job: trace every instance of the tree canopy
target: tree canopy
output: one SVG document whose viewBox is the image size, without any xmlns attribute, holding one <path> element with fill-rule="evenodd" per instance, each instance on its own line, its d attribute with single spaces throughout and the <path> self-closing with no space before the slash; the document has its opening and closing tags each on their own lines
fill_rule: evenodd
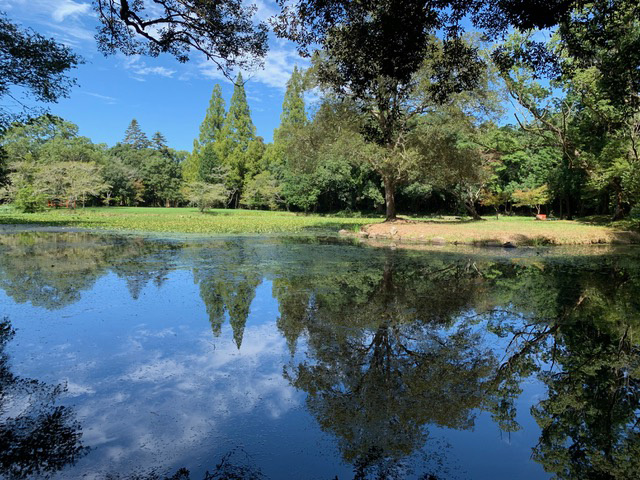
<svg viewBox="0 0 640 480">
<path fill-rule="evenodd" d="M 228 76 L 234 67 L 244 68 L 260 61 L 267 51 L 267 26 L 263 23 L 253 24 L 252 19 L 256 6 L 246 6 L 242 1 L 234 0 L 215 1 L 211 0 L 150 0 L 94 0 L 93 4 L 101 24 L 96 37 L 100 50 L 107 55 L 120 51 L 127 55 L 143 54 L 157 56 L 162 53 L 169 53 L 181 62 L 186 62 L 196 50 L 213 62 Z"/>
<path fill-rule="evenodd" d="M 4 13 L 0 11 L 0 100 L 9 95 L 18 105 L 17 114 L 15 109 L 7 110 L 4 105 L 0 106 L 0 132 L 6 129 L 13 121 L 25 119 L 39 111 L 24 101 L 19 92 L 14 91 L 15 87 L 23 89 L 28 99 L 46 103 L 55 102 L 60 98 L 68 96 L 71 88 L 75 83 L 75 79 L 69 77 L 69 71 L 77 67 L 82 61 L 81 57 L 73 53 L 70 48 L 31 30 L 23 28 L 10 21 Z"/>
</svg>

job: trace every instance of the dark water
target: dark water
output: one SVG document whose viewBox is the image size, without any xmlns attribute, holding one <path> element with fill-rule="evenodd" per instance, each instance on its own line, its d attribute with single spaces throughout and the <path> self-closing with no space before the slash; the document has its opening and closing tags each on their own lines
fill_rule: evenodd
<svg viewBox="0 0 640 480">
<path fill-rule="evenodd" d="M 246 237 L 205 240 L 165 240 L 82 233 L 30 233 L 0 234 L 0 434 L 0 477 L 17 478 L 327 479 L 402 478 L 441 479 L 640 478 L 639 395 L 640 363 L 640 257 L 636 252 L 568 257 L 539 255 L 534 251 L 499 256 L 383 250 L 319 240 Z"/>
</svg>

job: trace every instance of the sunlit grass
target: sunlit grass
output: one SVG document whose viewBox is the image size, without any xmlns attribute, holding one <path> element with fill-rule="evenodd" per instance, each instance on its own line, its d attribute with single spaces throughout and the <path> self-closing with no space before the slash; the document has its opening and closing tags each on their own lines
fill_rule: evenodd
<svg viewBox="0 0 640 480">
<path fill-rule="evenodd" d="M 39 213 L 28 214 L 20 213 L 6 209 L 0 210 L 0 224 L 13 224 L 46 225 L 128 231 L 152 232 L 236 234 L 247 233 L 291 233 L 309 231 L 337 231 L 341 229 L 353 230 L 362 225 L 382 221 L 382 218 L 370 217 L 346 217 L 298 214 L 289 212 L 214 209 L 202 214 L 195 208 L 102 207 L 71 210 L 61 209 L 54 209 Z"/>
<path fill-rule="evenodd" d="M 55 209 L 33 214 L 20 213 L 8 207 L 0 207 L 0 224 L 18 224 L 36 226 L 54 226 L 140 232 L 219 234 L 318 233 L 338 232 L 341 228 L 358 233 L 364 225 L 382 222 L 383 217 L 367 216 L 348 217 L 333 215 L 319 215 L 274 211 L 215 209 L 202 213 L 194 208 L 106 207 L 71 210 Z M 537 221 L 532 217 L 502 217 L 488 216 L 479 222 L 452 216 L 442 217 L 404 217 L 410 221 L 375 226 L 370 229 L 383 237 L 389 235 L 391 228 L 396 228 L 403 239 L 429 243 L 436 237 L 448 243 L 459 243 L 480 245 L 509 241 L 521 245 L 568 245 L 610 243 L 636 243 L 640 235 L 627 230 L 636 230 L 627 222 L 605 223 L 603 219 L 590 218 L 573 221 Z"/>
<path fill-rule="evenodd" d="M 483 221 L 474 221 L 451 216 L 443 217 L 411 217 L 409 223 L 400 223 L 396 225 L 379 225 L 369 229 L 372 234 L 381 236 L 390 235 L 391 227 L 396 229 L 395 235 L 403 239 L 430 242 L 435 238 L 450 243 L 458 243 L 482 245 L 510 242 L 519 245 L 575 245 L 621 243 L 639 243 L 640 236 L 629 222 L 594 222 L 591 218 L 572 220 L 560 220 L 538 221 L 532 216 L 502 216 L 498 219 L 494 216 L 483 217 Z"/>
</svg>

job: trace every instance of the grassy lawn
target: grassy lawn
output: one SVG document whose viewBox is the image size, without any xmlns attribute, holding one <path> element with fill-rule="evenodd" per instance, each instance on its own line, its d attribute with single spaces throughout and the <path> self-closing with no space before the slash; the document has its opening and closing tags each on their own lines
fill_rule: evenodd
<svg viewBox="0 0 640 480">
<path fill-rule="evenodd" d="M 248 210 L 211 210 L 203 214 L 194 208 L 105 207 L 72 210 L 56 209 L 34 214 L 19 213 L 5 207 L 0 209 L 0 224 L 74 227 L 123 231 L 214 234 L 336 232 L 341 229 L 357 231 L 369 223 L 368 231 L 373 238 L 388 238 L 429 243 L 435 239 L 449 243 L 461 243 L 478 245 L 511 242 L 521 245 L 577 245 L 611 243 L 640 243 L 640 236 L 635 225 L 628 223 L 607 224 L 601 219 L 594 218 L 571 221 L 537 221 L 532 217 L 485 217 L 484 221 L 475 222 L 454 217 L 424 218 L 413 218 L 392 223 L 382 223 L 382 217 L 345 217 Z"/>
<path fill-rule="evenodd" d="M 310 231 L 337 231 L 341 229 L 353 230 L 363 225 L 382 220 L 381 218 L 361 217 L 348 218 L 344 217 L 299 214 L 283 212 L 214 209 L 201 214 L 196 208 L 99 207 L 74 210 L 55 209 L 33 214 L 18 213 L 9 209 L 0 209 L 0 224 L 17 224 L 39 226 L 62 226 L 113 230 L 150 232 L 233 234 L 248 233 L 288 233 Z"/>
<path fill-rule="evenodd" d="M 640 243 L 640 234 L 635 226 L 628 222 L 611 223 L 605 224 L 598 219 L 538 221 L 531 217 L 504 217 L 486 216 L 483 221 L 460 220 L 454 217 L 430 218 L 413 218 L 407 223 L 373 225 L 367 229 L 373 238 L 383 238 L 391 236 L 394 227 L 393 237 L 400 237 L 400 240 L 429 242 L 442 241 L 449 243 L 461 243 L 478 245 L 511 242 L 517 245 L 576 245 L 622 243 Z"/>
</svg>

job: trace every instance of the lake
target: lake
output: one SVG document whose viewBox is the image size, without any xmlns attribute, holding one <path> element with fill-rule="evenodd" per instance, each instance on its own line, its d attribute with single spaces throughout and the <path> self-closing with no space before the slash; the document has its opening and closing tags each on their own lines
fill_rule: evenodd
<svg viewBox="0 0 640 480">
<path fill-rule="evenodd" d="M 19 232 L 0 234 L 0 475 L 5 478 L 162 479 L 449 479 L 640 478 L 640 252 L 634 248 L 615 252 L 594 249 L 565 256 L 552 249 L 489 249 L 478 252 L 416 251 L 369 247 L 331 238 L 287 237 L 153 237 L 75 232 Z"/>
</svg>

